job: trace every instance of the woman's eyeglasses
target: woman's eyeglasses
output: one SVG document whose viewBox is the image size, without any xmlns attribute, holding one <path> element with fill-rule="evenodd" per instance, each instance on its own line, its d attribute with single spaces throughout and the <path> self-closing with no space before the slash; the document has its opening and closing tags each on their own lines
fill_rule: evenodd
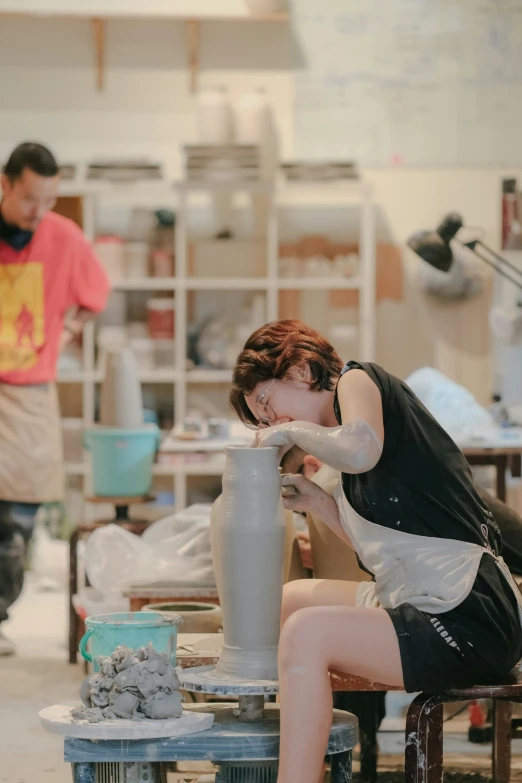
<svg viewBox="0 0 522 783">
<path fill-rule="evenodd" d="M 272 408 L 264 401 L 267 394 L 275 383 L 277 379 L 274 379 L 260 396 L 256 399 L 256 414 L 260 423 L 269 424 L 273 423 L 276 419 L 276 415 Z"/>
</svg>

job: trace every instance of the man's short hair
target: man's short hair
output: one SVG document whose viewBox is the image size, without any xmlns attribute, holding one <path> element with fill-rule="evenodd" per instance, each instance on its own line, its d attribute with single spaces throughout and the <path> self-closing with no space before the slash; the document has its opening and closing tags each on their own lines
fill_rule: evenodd
<svg viewBox="0 0 522 783">
<path fill-rule="evenodd" d="M 15 148 L 4 167 L 3 172 L 11 181 L 15 181 L 21 177 L 26 168 L 40 176 L 45 177 L 55 177 L 59 172 L 59 166 L 53 154 L 44 146 L 38 143 L 32 142 L 24 142 Z"/>
</svg>

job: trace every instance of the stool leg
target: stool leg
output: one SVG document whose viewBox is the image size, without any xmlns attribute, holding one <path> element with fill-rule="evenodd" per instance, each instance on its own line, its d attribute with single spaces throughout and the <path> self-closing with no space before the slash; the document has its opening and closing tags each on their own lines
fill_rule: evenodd
<svg viewBox="0 0 522 783">
<path fill-rule="evenodd" d="M 96 772 L 95 769 L 95 763 L 72 763 L 73 783 L 95 783 Z"/>
<path fill-rule="evenodd" d="M 439 696 L 421 694 L 414 699 L 409 708 L 406 723 L 405 774 L 405 783 L 442 783 L 443 761 L 443 746 L 442 742 L 443 722 L 443 708 Z"/>
<path fill-rule="evenodd" d="M 493 699 L 493 734 L 492 763 L 493 783 L 509 783 L 511 766 L 511 718 L 512 708 L 510 702 L 497 699 Z"/>
<path fill-rule="evenodd" d="M 377 739 L 378 725 L 376 708 L 371 704 L 371 709 L 362 712 L 359 721 L 360 759 L 360 775 L 361 779 L 370 783 L 375 783 L 377 780 L 377 764 L 378 760 Z M 374 694 L 364 694 L 371 696 Z"/>
<path fill-rule="evenodd" d="M 352 751 L 347 751 L 342 753 L 336 754 L 331 756 L 331 770 L 330 779 L 331 783 L 351 783 L 352 779 Z"/>
<path fill-rule="evenodd" d="M 74 594 L 76 594 L 78 586 L 77 557 L 78 532 L 75 530 L 71 535 L 69 547 L 69 663 L 74 665 L 77 661 L 78 641 L 78 616 L 75 610 L 72 599 Z"/>
</svg>

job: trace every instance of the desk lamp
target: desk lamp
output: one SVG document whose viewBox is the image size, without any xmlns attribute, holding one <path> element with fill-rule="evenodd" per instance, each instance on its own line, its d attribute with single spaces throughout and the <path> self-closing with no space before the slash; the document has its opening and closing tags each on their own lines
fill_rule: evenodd
<svg viewBox="0 0 522 783">
<path fill-rule="evenodd" d="M 522 270 L 518 268 L 508 260 L 497 253 L 479 239 L 468 242 L 460 242 L 455 238 L 458 232 L 464 226 L 462 217 L 457 212 L 450 212 L 442 221 L 438 228 L 434 231 L 423 231 L 413 234 L 407 241 L 407 245 L 421 258 L 431 266 L 442 272 L 449 272 L 454 260 L 450 242 L 454 240 L 471 251 L 503 277 L 522 290 Z"/>
</svg>

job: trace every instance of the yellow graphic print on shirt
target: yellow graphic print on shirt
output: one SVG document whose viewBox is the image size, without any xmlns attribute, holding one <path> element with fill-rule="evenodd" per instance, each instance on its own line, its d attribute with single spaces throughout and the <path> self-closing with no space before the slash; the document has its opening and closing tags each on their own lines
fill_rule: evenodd
<svg viewBox="0 0 522 783">
<path fill-rule="evenodd" d="M 5 372 L 32 368 L 38 362 L 39 352 L 45 343 L 44 322 L 44 297 L 43 264 L 34 262 L 28 262 L 24 264 L 0 264 L 0 372 Z"/>
</svg>

